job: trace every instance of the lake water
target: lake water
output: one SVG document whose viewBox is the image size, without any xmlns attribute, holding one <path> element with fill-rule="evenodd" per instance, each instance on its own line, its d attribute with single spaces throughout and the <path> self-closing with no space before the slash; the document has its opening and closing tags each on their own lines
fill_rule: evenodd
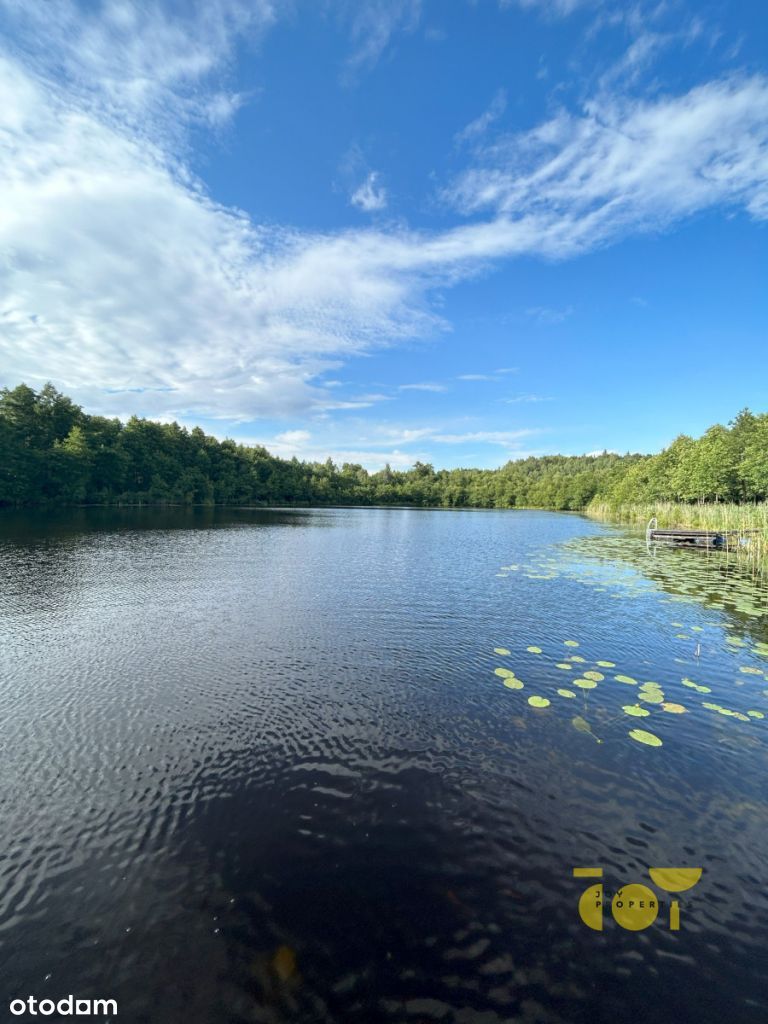
<svg viewBox="0 0 768 1024">
<path fill-rule="evenodd" d="M 116 998 L 120 1020 L 135 1022 L 443 1022 L 447 1024 L 765 1021 L 768 1014 L 768 609 L 765 592 L 719 553 L 646 549 L 644 538 L 575 516 L 533 512 L 386 510 L 92 510 L 50 515 L 0 515 L 0 814 L 0 1004 L 18 998 Z M 671 931 L 668 901 L 650 927 L 632 931 L 614 921 L 609 899 L 628 883 L 646 884 L 662 899 L 679 899 L 680 928 Z M 602 867 L 605 887 L 604 930 L 591 930 L 578 915 L 579 894 L 596 881 L 572 876 L 574 867 Z M 703 867 L 702 879 L 687 892 L 669 895 L 651 881 L 649 867 Z M 629 736 L 637 728 L 662 741 L 652 747 Z"/>
</svg>

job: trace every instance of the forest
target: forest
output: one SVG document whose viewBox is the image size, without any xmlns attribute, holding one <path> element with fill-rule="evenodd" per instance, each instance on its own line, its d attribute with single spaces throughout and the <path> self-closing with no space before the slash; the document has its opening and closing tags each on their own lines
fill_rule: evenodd
<svg viewBox="0 0 768 1024">
<path fill-rule="evenodd" d="M 463 469 L 439 470 L 419 462 L 406 472 L 386 468 L 372 474 L 359 464 L 289 460 L 274 457 L 265 448 L 216 439 L 200 430 L 133 417 L 127 422 L 88 414 L 49 383 L 37 391 L 24 384 L 0 391 L 0 506 L 125 503 L 129 504 L 398 505 L 449 507 L 583 509 L 595 503 L 610 507 L 658 501 L 751 503 L 768 499 L 768 415 L 742 410 L 728 426 L 713 425 L 698 439 L 682 434 L 657 455 L 604 453 L 596 455 L 531 457 L 510 461 L 496 470 Z"/>
</svg>

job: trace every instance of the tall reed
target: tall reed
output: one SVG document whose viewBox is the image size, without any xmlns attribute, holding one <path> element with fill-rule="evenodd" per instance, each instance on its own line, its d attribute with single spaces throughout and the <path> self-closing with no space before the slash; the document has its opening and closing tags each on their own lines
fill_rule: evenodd
<svg viewBox="0 0 768 1024">
<path fill-rule="evenodd" d="M 729 548 L 729 552 L 761 572 L 768 573 L 768 502 L 739 504 L 731 503 L 698 503 L 692 504 L 669 502 L 637 503 L 614 506 L 604 502 L 596 501 L 587 506 L 586 513 L 595 517 L 621 523 L 644 525 L 653 517 L 657 518 L 659 528 L 688 527 L 694 529 L 707 529 L 715 531 L 738 531 Z"/>
</svg>

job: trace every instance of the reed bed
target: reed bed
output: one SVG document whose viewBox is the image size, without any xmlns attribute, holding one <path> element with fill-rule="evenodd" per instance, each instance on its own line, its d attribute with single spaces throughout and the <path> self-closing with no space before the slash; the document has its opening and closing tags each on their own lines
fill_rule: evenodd
<svg viewBox="0 0 768 1024">
<path fill-rule="evenodd" d="M 656 517 L 660 528 L 688 527 L 696 529 L 709 529 L 719 531 L 738 531 L 737 543 L 729 548 L 728 554 L 733 555 L 759 572 L 768 574 L 768 502 L 743 504 L 727 503 L 698 503 L 692 504 L 669 502 L 637 503 L 614 506 L 607 503 L 594 502 L 585 511 L 594 517 L 620 523 L 645 525 L 652 517 Z"/>
</svg>

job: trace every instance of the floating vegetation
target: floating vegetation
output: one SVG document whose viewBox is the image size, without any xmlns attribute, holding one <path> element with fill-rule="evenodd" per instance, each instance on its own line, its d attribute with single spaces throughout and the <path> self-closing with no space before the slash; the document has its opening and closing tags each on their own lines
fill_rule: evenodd
<svg viewBox="0 0 768 1024">
<path fill-rule="evenodd" d="M 711 693 L 711 688 L 697 683 L 687 678 L 682 678 L 682 685 L 695 690 L 700 693 Z"/>
<path fill-rule="evenodd" d="M 577 716 L 572 719 L 572 726 L 579 732 L 590 735 L 597 743 L 602 743 L 602 740 L 595 735 L 589 723 L 581 716 Z"/>
<path fill-rule="evenodd" d="M 528 704 L 533 707 L 540 708 L 544 708 L 550 706 L 551 702 L 546 698 L 539 696 L 532 696 L 528 698 Z"/>
<path fill-rule="evenodd" d="M 665 716 L 702 716 L 707 710 L 716 714 L 726 732 L 725 720 L 748 724 L 758 733 L 768 725 L 768 692 L 762 679 L 768 679 L 768 634 L 756 630 L 768 625 L 768 587 L 744 571 L 743 563 L 731 561 L 727 553 L 696 554 L 658 547 L 649 552 L 643 539 L 617 533 L 582 536 L 558 545 L 554 554 L 533 555 L 529 564 L 501 567 L 504 573 L 520 570 L 528 579 L 517 578 L 516 585 L 531 588 L 540 580 L 565 578 L 604 595 L 603 606 L 608 598 L 647 602 L 637 612 L 651 624 L 658 620 L 661 604 L 683 606 L 669 629 L 671 609 L 664 615 L 659 657 L 643 654 L 628 662 L 614 646 L 618 660 L 584 658 L 576 649 L 588 643 L 570 626 L 563 627 L 572 635 L 560 643 L 569 650 L 560 655 L 534 644 L 524 647 L 528 654 L 542 656 L 525 686 L 512 669 L 494 668 L 509 690 L 538 690 L 541 695 L 525 696 L 531 708 L 554 706 L 551 720 L 561 715 L 557 699 L 576 700 L 581 690 L 584 717 L 588 715 L 588 702 L 595 721 L 617 726 L 610 730 L 613 737 L 626 735 L 618 724 L 627 716 L 639 720 L 655 716 L 675 732 L 676 726 Z M 662 746 L 662 739 L 654 733 L 635 728 L 627 734 L 639 745 Z M 614 698 L 613 682 L 636 687 L 634 704 Z M 585 717 L 572 718 L 573 727 L 600 742 Z M 599 692 L 596 709 L 592 707 L 596 697 L 588 694 L 606 680 L 606 669 L 611 683 Z M 494 654 L 509 659 L 510 648 L 496 647 Z M 641 681 L 644 675 L 654 672 L 663 682 Z M 558 673 L 571 673 L 561 688 Z M 677 736 L 686 737 L 686 723 L 682 724 Z M 709 686 L 695 680 L 696 675 L 708 679 Z M 763 686 L 751 688 L 752 676 Z"/>
<path fill-rule="evenodd" d="M 664 695 L 662 692 L 654 691 L 646 691 L 641 693 L 640 700 L 645 703 L 656 704 L 662 704 L 664 701 Z"/>
<path fill-rule="evenodd" d="M 628 715 L 635 717 L 646 717 L 650 715 L 650 713 L 647 709 L 643 708 L 638 704 L 633 705 L 623 706 L 622 710 Z"/>
<path fill-rule="evenodd" d="M 657 736 L 651 733 L 641 729 L 633 729 L 628 734 L 632 739 L 639 743 L 654 747 L 658 747 L 662 746 L 662 740 Z"/>
</svg>

